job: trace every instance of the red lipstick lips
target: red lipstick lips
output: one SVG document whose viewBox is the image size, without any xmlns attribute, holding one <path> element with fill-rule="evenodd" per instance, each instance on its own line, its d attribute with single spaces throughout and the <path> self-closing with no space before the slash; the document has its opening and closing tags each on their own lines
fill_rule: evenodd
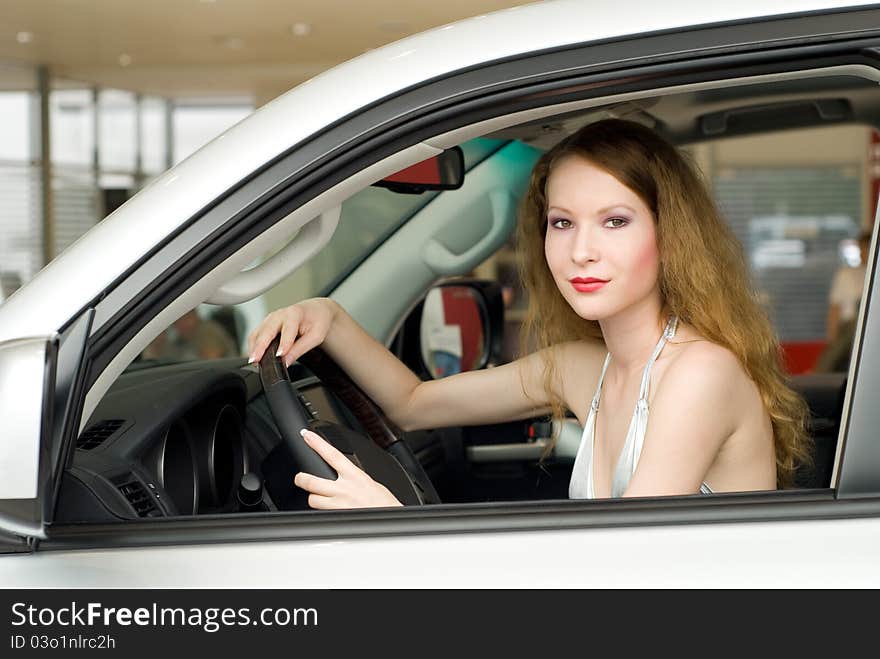
<svg viewBox="0 0 880 659">
<path fill-rule="evenodd" d="M 576 277 L 569 280 L 573 287 L 579 292 L 587 293 L 596 291 L 603 287 L 608 281 L 610 281 L 591 277 L 584 278 Z"/>
</svg>

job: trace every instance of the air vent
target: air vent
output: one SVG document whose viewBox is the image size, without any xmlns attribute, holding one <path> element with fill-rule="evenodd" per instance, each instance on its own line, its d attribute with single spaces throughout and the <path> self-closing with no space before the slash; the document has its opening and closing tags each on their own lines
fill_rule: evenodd
<svg viewBox="0 0 880 659">
<path fill-rule="evenodd" d="M 86 450 L 90 450 L 95 448 L 112 435 L 123 425 L 124 421 L 116 419 L 102 421 L 93 425 L 84 431 L 77 440 L 76 449 Z"/>
<path fill-rule="evenodd" d="M 133 508 L 139 517 L 158 517 L 163 515 L 156 504 L 154 499 L 141 482 L 134 478 L 126 479 L 117 485 L 118 490 L 122 493 Z"/>
</svg>

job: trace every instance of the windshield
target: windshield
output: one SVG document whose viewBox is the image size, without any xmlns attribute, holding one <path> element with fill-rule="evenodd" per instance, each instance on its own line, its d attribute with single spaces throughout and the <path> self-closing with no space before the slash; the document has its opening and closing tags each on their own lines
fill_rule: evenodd
<svg viewBox="0 0 880 659">
<path fill-rule="evenodd" d="M 244 356 L 247 336 L 270 311 L 310 297 L 327 296 L 365 259 L 387 238 L 441 193 L 401 194 L 382 188 L 369 186 L 343 202 L 338 227 L 328 244 L 305 264 L 258 298 L 237 305 L 221 306 L 204 304 L 177 320 L 142 353 L 141 361 L 171 362 Z M 470 170 L 506 144 L 504 140 L 478 138 L 462 144 L 466 171 Z"/>
</svg>

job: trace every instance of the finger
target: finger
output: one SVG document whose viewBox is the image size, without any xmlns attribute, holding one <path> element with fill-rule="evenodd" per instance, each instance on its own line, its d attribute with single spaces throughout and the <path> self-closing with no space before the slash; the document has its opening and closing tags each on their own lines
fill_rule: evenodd
<svg viewBox="0 0 880 659">
<path fill-rule="evenodd" d="M 302 322 L 301 314 L 296 311 L 286 316 L 281 328 L 281 337 L 279 343 L 279 347 L 276 356 L 281 356 L 287 354 L 293 345 L 299 333 Z"/>
<path fill-rule="evenodd" d="M 272 316 L 267 316 L 257 329 L 253 347 L 251 350 L 251 361 L 257 362 L 261 360 L 266 349 L 272 339 L 278 332 L 279 321 Z"/>
<path fill-rule="evenodd" d="M 304 429 L 301 433 L 307 444 L 312 448 L 341 476 L 345 474 L 353 474 L 357 472 L 364 473 L 342 453 L 331 444 L 312 431 Z"/>
<path fill-rule="evenodd" d="M 249 355 L 253 354 L 253 350 L 255 345 L 255 341 L 259 333 L 262 326 L 262 323 L 249 333 L 247 339 L 248 353 Z"/>
<path fill-rule="evenodd" d="M 298 472 L 294 478 L 294 485 L 311 493 L 326 496 L 333 496 L 336 492 L 337 486 L 335 481 L 325 479 L 303 472 Z"/>
<path fill-rule="evenodd" d="M 335 509 L 340 507 L 335 505 L 332 497 L 328 497 L 314 494 L 310 494 L 308 498 L 308 504 L 311 508 L 318 509 Z"/>
<path fill-rule="evenodd" d="M 260 335 L 262 328 L 264 327 L 265 319 L 260 324 L 249 333 L 247 340 L 248 354 L 253 355 L 256 344 L 257 339 Z"/>
<path fill-rule="evenodd" d="M 252 361 L 257 362 L 262 358 L 263 354 L 268 346 L 277 334 L 281 326 L 281 320 L 276 316 L 269 315 L 264 321 L 259 330 L 251 356 Z"/>
<path fill-rule="evenodd" d="M 290 351 L 286 353 L 284 360 L 285 366 L 289 366 L 301 356 L 321 343 L 321 339 L 315 333 L 311 333 L 305 335 L 298 340 Z"/>
</svg>

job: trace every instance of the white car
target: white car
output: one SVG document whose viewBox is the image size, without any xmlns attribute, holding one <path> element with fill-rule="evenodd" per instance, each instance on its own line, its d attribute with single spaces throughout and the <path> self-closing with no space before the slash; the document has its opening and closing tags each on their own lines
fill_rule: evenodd
<svg viewBox="0 0 880 659">
<path fill-rule="evenodd" d="M 482 428 L 451 428 L 400 434 L 318 350 L 286 372 L 268 361 L 261 370 L 242 356 L 167 362 L 147 358 L 189 310 L 233 308 L 230 332 L 240 337 L 270 310 L 316 294 L 330 296 L 424 377 L 497 364 L 501 348 L 501 286 L 469 275 L 508 244 L 529 170 L 541 151 L 587 122 L 614 115 L 645 122 L 681 146 L 823 125 L 880 125 L 880 8 L 850 0 L 711 3 L 670 0 L 623 13 L 618 3 L 561 1 L 522 6 L 456 23 L 380 48 L 314 78 L 268 104 L 155 181 L 70 247 L 0 307 L 0 583 L 6 586 L 360 587 L 365 586 L 879 586 L 880 422 L 875 396 L 880 380 L 880 310 L 873 308 L 875 234 L 848 372 L 794 379 L 813 407 L 818 467 L 788 491 L 621 500 L 566 500 L 566 489 L 580 429 L 571 421 L 556 425 L 562 436 L 552 455 L 538 465 L 548 430 L 542 419 Z M 370 473 L 391 483 L 415 505 L 393 510 L 311 511 L 289 483 L 296 458 L 286 447 L 285 406 L 346 444 Z M 457 159 L 461 146 L 465 172 L 446 189 L 413 194 L 393 175 L 429 159 Z M 420 323 L 426 297 L 455 293 L 476 321 Z M 265 392 L 275 387 L 287 401 L 272 401 Z"/>
</svg>

